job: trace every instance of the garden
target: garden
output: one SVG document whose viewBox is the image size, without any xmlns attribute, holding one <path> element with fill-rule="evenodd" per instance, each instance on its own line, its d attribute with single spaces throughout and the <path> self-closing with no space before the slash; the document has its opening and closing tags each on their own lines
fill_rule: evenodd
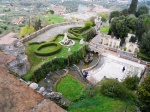
<svg viewBox="0 0 150 112">
<path fill-rule="evenodd" d="M 68 34 L 67 37 L 75 42 L 75 45 L 67 47 L 60 44 L 59 42 L 63 40 L 64 36 L 63 34 L 59 34 L 52 38 L 50 38 L 50 40 L 46 42 L 42 42 L 38 43 L 38 42 L 29 43 L 26 49 L 26 54 L 28 55 L 30 64 L 31 64 L 31 69 L 23 78 L 27 81 L 31 80 L 32 81 L 37 82 L 45 76 L 48 72 L 56 70 L 58 68 L 63 68 L 67 66 L 69 66 L 80 61 L 82 59 L 83 59 L 86 54 L 86 50 L 87 46 L 86 44 L 80 44 L 80 40 L 82 39 L 84 40 L 88 40 L 93 37 L 95 36 L 94 29 L 90 26 L 86 26 L 86 23 L 84 27 L 77 28 L 75 27 L 68 30 L 69 34 L 68 32 Z M 78 33 L 74 31 L 76 30 L 80 30 L 79 31 Z M 77 35 L 74 35 L 75 32 Z M 71 32 L 70 33 L 69 31 L 73 31 Z"/>
</svg>

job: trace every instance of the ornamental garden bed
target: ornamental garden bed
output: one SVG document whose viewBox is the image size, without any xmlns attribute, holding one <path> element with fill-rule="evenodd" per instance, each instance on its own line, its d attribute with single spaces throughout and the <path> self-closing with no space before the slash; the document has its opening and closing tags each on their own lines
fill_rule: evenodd
<svg viewBox="0 0 150 112">
<path fill-rule="evenodd" d="M 70 35 L 67 37 L 74 40 L 76 44 L 73 46 L 68 47 L 64 46 L 62 46 L 59 44 L 58 44 L 64 37 L 64 35 L 60 34 L 51 39 L 47 42 L 43 42 L 39 43 L 36 42 L 28 44 L 27 49 L 26 47 L 26 52 L 28 56 L 29 60 L 29 61 L 31 65 L 32 66 L 30 71 L 23 77 L 26 81 L 33 80 L 31 81 L 37 82 L 42 78 L 50 71 L 52 71 L 58 68 L 63 68 L 66 66 L 70 66 L 70 65 L 75 63 L 82 59 L 85 56 L 86 52 L 86 45 L 84 44 L 80 44 L 80 39 L 83 39 L 83 37 L 73 37 Z M 68 51 L 69 47 L 71 51 L 69 53 Z M 58 47 L 53 47 L 56 46 Z M 44 53 L 44 57 L 43 55 Z M 50 47 L 52 48 L 49 48 Z"/>
</svg>

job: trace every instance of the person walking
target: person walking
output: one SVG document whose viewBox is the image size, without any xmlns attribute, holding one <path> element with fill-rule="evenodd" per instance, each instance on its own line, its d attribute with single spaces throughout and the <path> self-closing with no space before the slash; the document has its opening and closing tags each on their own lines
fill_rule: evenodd
<svg viewBox="0 0 150 112">
<path fill-rule="evenodd" d="M 122 70 L 123 73 L 125 70 L 125 65 Z"/>
</svg>

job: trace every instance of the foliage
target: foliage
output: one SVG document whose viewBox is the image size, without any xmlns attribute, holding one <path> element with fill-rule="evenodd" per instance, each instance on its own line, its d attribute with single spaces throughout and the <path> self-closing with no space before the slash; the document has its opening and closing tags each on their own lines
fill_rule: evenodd
<svg viewBox="0 0 150 112">
<path fill-rule="evenodd" d="M 27 26 L 21 28 L 20 33 L 19 31 L 19 35 L 20 39 L 28 35 L 34 33 L 32 32 L 36 32 L 35 31 L 34 27 L 30 26 L 27 25 Z"/>
<path fill-rule="evenodd" d="M 108 33 L 110 26 L 107 26 L 100 29 L 100 31 L 101 33 L 108 34 Z"/>
<path fill-rule="evenodd" d="M 100 16 L 102 17 L 102 22 L 106 22 L 106 21 L 108 17 L 107 13 L 103 12 L 100 12 L 99 15 Z"/>
<path fill-rule="evenodd" d="M 117 38 L 121 38 L 121 39 L 127 36 L 127 34 L 129 30 L 126 24 L 126 20 L 125 16 L 119 16 L 121 17 L 117 17 L 112 20 L 111 24 L 111 28 L 110 29 L 112 33 L 113 31 L 113 33 Z"/>
<path fill-rule="evenodd" d="M 132 1 L 128 10 L 129 14 L 135 14 L 136 12 L 138 1 L 139 0 L 132 0 Z"/>
<path fill-rule="evenodd" d="M 61 80 L 58 84 L 57 87 L 57 91 L 62 93 L 63 96 L 68 99 L 73 101 L 74 100 L 78 99 L 80 97 L 81 93 L 84 88 L 84 86 L 78 81 L 71 76 L 69 75 L 68 75 L 63 78 Z"/>
<path fill-rule="evenodd" d="M 149 45 L 150 41 L 150 30 L 148 33 L 144 33 L 142 36 L 142 39 L 139 46 L 140 50 L 140 52 L 150 57 L 150 43 Z"/>
<path fill-rule="evenodd" d="M 121 112 L 127 110 L 125 111 L 128 112 L 136 112 L 135 105 L 131 104 L 129 105 L 127 109 L 126 110 L 127 103 L 128 102 L 121 101 L 118 99 L 114 99 L 109 97 L 103 96 L 105 95 L 95 93 L 93 97 L 87 97 L 87 96 L 83 99 L 76 102 L 71 103 L 71 104 L 68 109 L 68 112 Z"/>
<path fill-rule="evenodd" d="M 52 14 L 54 14 L 54 11 L 52 10 L 48 11 Z"/>
<path fill-rule="evenodd" d="M 122 85 L 125 85 L 128 89 L 132 90 L 136 90 L 138 86 L 139 80 L 140 82 L 139 78 L 139 76 L 138 78 L 135 74 L 135 76 L 128 76 L 124 79 L 122 83 L 124 84 Z"/>
<path fill-rule="evenodd" d="M 38 47 L 37 49 L 36 48 L 34 52 L 36 55 L 38 55 L 38 56 L 50 56 L 50 55 L 53 55 L 57 53 L 60 52 L 61 49 L 61 45 L 59 43 L 55 43 L 55 42 L 48 42 L 48 43 L 44 43 Z M 53 47 L 52 46 L 53 46 Z M 52 48 L 51 48 L 52 47 Z"/>
<path fill-rule="evenodd" d="M 128 92 L 128 89 L 126 87 L 117 80 L 115 79 L 108 79 L 104 80 L 100 83 L 101 87 L 100 86 L 100 91 L 103 95 L 114 98 L 118 98 L 124 100 L 129 99 L 133 99 L 134 101 L 135 97 L 129 90 Z"/>
<path fill-rule="evenodd" d="M 141 58 L 142 60 L 149 61 L 150 63 L 150 57 L 140 52 L 138 52 L 138 58 Z"/>
<path fill-rule="evenodd" d="M 109 22 L 111 22 L 112 18 L 117 17 L 121 16 L 120 15 L 120 12 L 118 11 L 113 11 L 110 13 Z"/>
<path fill-rule="evenodd" d="M 146 18 L 150 18 L 150 15 L 146 14 L 139 16 L 137 21 L 136 28 L 136 37 L 138 37 L 138 41 L 141 41 L 141 38 L 144 32 L 147 32 L 145 30 L 146 26 L 144 26 L 145 24 L 144 25 L 144 21 Z M 148 22 L 148 24 L 149 24 L 149 23 Z"/>
<path fill-rule="evenodd" d="M 91 37 L 92 39 L 94 35 L 95 37 L 94 29 L 90 27 L 84 27 L 86 26 L 82 27 L 74 27 L 69 29 L 68 32 L 72 34 L 77 37 L 81 37 L 80 36 L 84 38 L 85 41 L 87 41 L 91 39 Z"/>
<path fill-rule="evenodd" d="M 124 9 L 121 11 L 121 15 L 125 16 L 129 15 L 128 9 Z"/>
<path fill-rule="evenodd" d="M 124 47 L 124 51 L 128 50 L 126 49 L 128 48 Z"/>
<path fill-rule="evenodd" d="M 127 29 L 130 29 L 128 30 L 133 32 L 131 33 L 134 33 L 136 29 L 136 24 L 137 18 L 133 15 L 128 15 L 130 16 L 126 16 L 126 23 Z"/>
<path fill-rule="evenodd" d="M 136 11 L 136 16 L 139 17 L 141 15 L 150 13 L 149 12 L 149 10 L 147 6 L 142 6 L 140 7 L 139 8 L 137 12 Z"/>
<path fill-rule="evenodd" d="M 145 33 L 146 32 L 150 31 L 150 18 L 145 18 L 143 22 L 143 25 L 145 29 Z"/>
<path fill-rule="evenodd" d="M 43 27 L 41 25 L 41 20 L 40 19 L 35 21 L 35 25 L 34 26 L 35 30 L 38 30 Z"/>
<path fill-rule="evenodd" d="M 85 20 L 85 26 L 83 26 L 88 28 L 92 27 L 93 23 L 91 21 L 87 20 L 86 22 Z"/>
<path fill-rule="evenodd" d="M 150 75 L 148 75 L 144 80 L 144 82 L 142 82 L 138 89 L 138 97 L 140 110 L 143 112 L 149 112 L 150 108 Z"/>
<path fill-rule="evenodd" d="M 131 37 L 129 41 L 130 42 L 131 42 L 135 43 L 137 39 L 135 36 L 131 36 Z"/>
</svg>

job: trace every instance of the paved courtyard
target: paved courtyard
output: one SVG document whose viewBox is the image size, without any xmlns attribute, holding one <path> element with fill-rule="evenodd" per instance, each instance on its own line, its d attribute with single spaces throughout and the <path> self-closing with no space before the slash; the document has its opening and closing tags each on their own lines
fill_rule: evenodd
<svg viewBox="0 0 150 112">
<path fill-rule="evenodd" d="M 93 80 L 95 84 L 96 83 L 102 80 L 104 77 L 109 78 L 116 78 L 120 81 L 121 81 L 129 75 L 134 76 L 132 75 L 137 75 L 139 78 L 141 73 L 144 69 L 145 67 L 145 65 L 140 64 L 129 60 L 123 59 L 112 55 L 110 54 L 105 53 L 101 54 L 104 55 L 104 61 L 103 65 L 99 68 L 90 70 L 91 71 L 88 71 L 89 76 L 86 78 L 93 83 Z M 123 67 L 125 67 L 125 71 L 124 72 L 122 71 Z"/>
</svg>

